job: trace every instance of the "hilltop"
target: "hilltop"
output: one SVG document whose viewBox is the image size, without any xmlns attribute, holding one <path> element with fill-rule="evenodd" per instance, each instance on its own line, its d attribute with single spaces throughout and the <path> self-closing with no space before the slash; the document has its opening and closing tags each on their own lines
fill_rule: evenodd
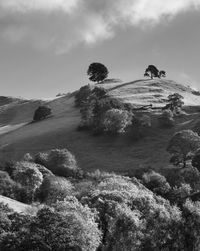
<svg viewBox="0 0 200 251">
<path fill-rule="evenodd" d="M 168 95 L 175 93 L 179 93 L 184 97 L 184 101 L 186 106 L 198 106 L 200 103 L 200 92 L 196 91 L 189 86 L 182 85 L 172 80 L 155 79 L 151 80 L 141 79 L 130 82 L 126 83 L 110 83 L 102 84 L 98 85 L 101 86 L 108 90 L 109 90 L 109 94 L 115 97 L 124 102 L 130 103 L 136 105 L 134 106 L 139 106 L 152 104 L 154 106 L 161 107 L 165 105 Z"/>
<path fill-rule="evenodd" d="M 7 103 L 1 105 L 0 110 L 0 161 L 15 160 L 21 158 L 26 152 L 35 153 L 39 151 L 45 151 L 54 148 L 68 148 L 76 157 L 80 166 L 84 169 L 90 170 L 101 169 L 109 171 L 113 171 L 126 172 L 144 166 L 152 166 L 156 169 L 160 169 L 169 164 L 169 156 L 165 149 L 170 138 L 176 131 L 192 127 L 199 117 L 198 113 L 200 101 L 199 93 L 189 87 L 182 85 L 170 80 L 156 80 L 139 80 L 127 83 L 122 83 L 117 81 L 104 83 L 100 85 L 108 90 L 109 95 L 116 97 L 122 101 L 131 103 L 138 107 L 151 104 L 155 107 L 163 107 L 166 103 L 166 97 L 170 94 L 177 92 L 184 96 L 185 108 L 188 113 L 182 117 L 177 119 L 175 127 L 170 129 L 163 129 L 158 126 L 157 118 L 159 111 L 154 111 L 148 110 L 143 113 L 150 115 L 152 120 L 152 127 L 144 130 L 145 137 L 138 141 L 133 140 L 131 133 L 124 136 L 103 136 L 95 137 L 89 132 L 83 132 L 77 131 L 77 127 L 80 121 L 80 114 L 78 109 L 74 107 L 74 95 L 64 95 L 51 100 L 34 100 L 12 99 Z M 37 123 L 30 123 L 32 119 L 34 111 L 41 104 L 48 104 L 52 109 L 53 116 L 47 119 Z"/>
</svg>

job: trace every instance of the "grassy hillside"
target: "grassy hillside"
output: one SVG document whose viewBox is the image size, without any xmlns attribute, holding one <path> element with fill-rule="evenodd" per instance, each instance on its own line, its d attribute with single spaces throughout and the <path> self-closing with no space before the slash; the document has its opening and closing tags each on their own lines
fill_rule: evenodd
<svg viewBox="0 0 200 251">
<path fill-rule="evenodd" d="M 2 203 L 6 205 L 13 210 L 18 213 L 31 214 L 37 211 L 35 207 L 35 210 L 34 207 L 31 206 L 17 201 L 4 196 L 0 195 L 0 203 Z"/>
<path fill-rule="evenodd" d="M 174 128 L 170 129 L 163 129 L 158 126 L 157 119 L 159 112 L 148 111 L 147 113 L 152 117 L 152 128 L 145 129 L 144 133 L 145 137 L 138 141 L 134 140 L 133 136 L 131 132 L 123 136 L 102 136 L 94 137 L 88 132 L 78 132 L 76 129 L 80 120 L 79 110 L 74 107 L 74 97 L 64 96 L 54 100 L 48 101 L 22 101 L 5 105 L 0 113 L 0 159 L 4 161 L 12 159 L 18 159 L 28 152 L 33 153 L 48 150 L 54 148 L 68 148 L 76 157 L 80 166 L 84 169 L 91 170 L 99 168 L 104 170 L 124 172 L 135 169 L 141 166 L 151 166 L 157 169 L 163 168 L 169 164 L 169 157 L 165 149 L 170 138 L 176 131 L 187 128 L 191 128 L 195 121 L 199 118 L 198 107 L 187 108 L 188 114 L 180 118 L 176 119 L 176 124 Z M 178 92 L 185 97 L 186 105 L 198 106 L 200 103 L 200 96 L 192 94 L 192 89 L 176 83 L 172 81 L 162 80 L 141 80 L 128 83 L 111 83 L 102 85 L 110 90 L 110 94 L 124 101 L 133 103 L 137 106 L 151 103 L 155 106 L 164 106 L 167 95 L 171 93 Z M 54 116 L 38 123 L 29 124 L 32 118 L 34 111 L 41 102 L 47 103 L 52 109 Z M 154 95 L 161 95 L 159 97 Z"/>
</svg>

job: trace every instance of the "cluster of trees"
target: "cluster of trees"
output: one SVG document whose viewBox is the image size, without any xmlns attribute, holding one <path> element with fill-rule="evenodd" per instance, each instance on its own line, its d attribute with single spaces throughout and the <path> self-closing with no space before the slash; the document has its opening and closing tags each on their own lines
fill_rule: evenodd
<svg viewBox="0 0 200 251">
<path fill-rule="evenodd" d="M 85 172 L 78 167 L 75 157 L 66 149 L 55 149 L 45 152 L 41 152 L 34 155 L 26 154 L 21 161 L 14 163 L 7 163 L 0 172 L 0 194 L 28 203 L 38 203 L 38 207 L 34 214 L 27 213 L 19 214 L 0 204 L 0 250 L 10 251 L 17 250 L 21 251 L 74 250 L 112 251 L 121 250 L 125 251 L 184 250 L 188 251 L 192 250 L 196 251 L 200 250 L 200 203 L 195 201 L 199 199 L 200 179 L 200 136 L 190 130 L 183 130 L 175 134 L 169 142 L 167 150 L 172 156 L 172 163 L 180 167 L 165 171 L 165 175 L 158 173 L 152 169 L 142 170 L 132 178 L 100 171 L 90 172 Z M 108 121 L 108 127 L 112 127 Z"/>
<path fill-rule="evenodd" d="M 152 79 L 156 77 L 159 78 L 166 77 L 166 72 L 163 70 L 161 70 L 159 71 L 156 66 L 152 65 L 149 65 L 146 69 L 144 75 L 146 77 L 150 77 Z"/>
<path fill-rule="evenodd" d="M 79 126 L 79 130 L 87 129 L 92 130 L 95 134 L 106 133 L 113 134 L 117 134 L 124 133 L 133 128 L 135 131 L 139 132 L 141 128 L 147 127 L 151 127 L 151 118 L 147 115 L 140 115 L 136 116 L 133 112 L 133 108 L 131 104 L 121 102 L 121 101 L 108 95 L 106 89 L 99 87 L 94 87 L 87 85 L 80 88 L 80 90 L 76 93 L 75 98 L 75 106 L 80 108 L 81 116 L 81 122 Z"/>
<path fill-rule="evenodd" d="M 189 183 L 192 178 L 192 174 L 188 179 L 188 174 L 181 173 L 182 180 L 174 185 L 170 178 L 166 178 L 162 175 L 152 170 L 148 170 L 141 175 L 140 180 L 119 175 L 97 171 L 90 173 L 86 173 L 81 177 L 58 177 L 40 166 L 41 174 L 32 178 L 33 187 L 40 186 L 40 192 L 37 200 L 43 203 L 34 214 L 18 214 L 0 203 L 0 250 L 11 251 L 15 250 L 22 251 L 45 251 L 55 250 L 59 251 L 68 250 L 99 251 L 114 251 L 119 250 L 127 251 L 182 250 L 190 251 L 191 250 L 198 251 L 200 247 L 200 204 L 192 201 L 190 197 L 192 193 L 192 187 Z M 26 175 L 17 175 L 17 180 L 27 186 Z M 30 155 L 26 155 L 26 162 L 36 165 Z M 41 160 L 49 162 L 51 158 L 44 154 Z M 57 159 L 59 164 L 65 162 L 59 160 L 59 155 L 55 155 L 57 156 L 52 163 Z M 178 181 L 179 175 L 173 173 L 173 178 Z M 66 158 L 66 169 L 70 163 Z M 38 178 L 43 176 L 43 180 Z M 188 183 L 183 184 L 183 180 Z"/>
<path fill-rule="evenodd" d="M 108 132 L 111 133 L 123 133 L 130 124 L 131 126 L 133 115 L 131 111 L 121 102 L 114 98 L 108 96 L 106 90 L 103 88 L 97 87 L 93 88 L 89 85 L 87 85 L 80 88 L 80 89 L 75 96 L 75 105 L 80 108 L 81 116 L 81 123 L 79 127 L 81 129 L 92 129 L 96 133 Z"/>
</svg>

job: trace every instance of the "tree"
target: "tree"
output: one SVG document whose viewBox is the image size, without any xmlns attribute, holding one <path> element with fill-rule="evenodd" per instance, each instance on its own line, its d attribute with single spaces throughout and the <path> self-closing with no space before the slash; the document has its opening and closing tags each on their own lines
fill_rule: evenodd
<svg viewBox="0 0 200 251">
<path fill-rule="evenodd" d="M 90 96 L 92 92 L 92 91 L 89 85 L 85 85 L 84 87 L 83 85 L 75 95 L 75 106 L 77 107 L 81 107 L 88 101 Z"/>
<path fill-rule="evenodd" d="M 155 67 L 157 66 L 151 65 L 149 65 L 147 69 L 146 68 L 144 76 L 147 77 L 151 77 L 152 80 L 154 77 L 159 77 L 159 70 Z"/>
<path fill-rule="evenodd" d="M 166 77 L 166 72 L 164 70 L 160 70 L 162 71 L 159 71 L 159 78 Z"/>
<path fill-rule="evenodd" d="M 73 154 L 69 151 L 66 149 L 52 149 L 52 150 L 45 153 L 42 153 L 36 154 L 35 158 L 35 162 L 44 166 L 54 173 L 56 175 L 66 177 L 76 177 L 80 175 L 81 175 L 81 170 L 77 167 L 77 163 L 75 158 Z"/>
<path fill-rule="evenodd" d="M 33 121 L 40 121 L 44 119 L 48 116 L 51 115 L 51 108 L 50 108 L 47 106 L 39 106 L 36 110 L 34 114 Z"/>
<path fill-rule="evenodd" d="M 171 139 L 168 145 L 167 150 L 171 155 L 172 153 L 172 157 L 177 157 L 183 165 L 184 168 L 186 166 L 186 162 L 188 158 L 189 153 L 194 152 L 200 147 L 200 138 L 197 133 L 196 133 L 191 130 L 182 130 L 182 131 L 175 133 L 173 137 Z"/>
<path fill-rule="evenodd" d="M 175 93 L 168 96 L 168 104 L 169 108 L 172 112 L 176 112 L 179 108 L 181 109 L 184 103 L 183 100 L 183 95 L 182 97 L 179 93 Z"/>
<path fill-rule="evenodd" d="M 22 161 L 21 162 L 17 162 L 15 166 L 15 171 L 13 171 L 13 175 L 12 176 L 14 180 L 20 184 L 21 184 L 24 189 L 25 195 L 29 197 L 27 198 L 32 201 L 33 201 L 35 192 L 39 188 L 42 183 L 43 179 L 43 175 L 42 174 L 38 169 L 36 164 L 34 163 Z"/>
<path fill-rule="evenodd" d="M 200 172 L 200 149 L 198 149 L 195 153 L 195 154 L 192 159 L 192 166 L 196 167 Z"/>
<path fill-rule="evenodd" d="M 127 126 L 131 125 L 132 123 L 132 115 L 128 111 L 117 109 L 111 109 L 106 112 L 104 117 L 103 124 L 105 128 L 104 130 L 111 133 L 124 133 Z"/>
<path fill-rule="evenodd" d="M 99 83 L 101 81 L 105 80 L 107 77 L 109 72 L 108 71 L 108 70 L 103 64 L 99 63 L 94 63 L 90 64 L 90 65 L 88 69 L 87 74 L 89 76 L 89 80 L 91 80 L 91 81 Z"/>
<path fill-rule="evenodd" d="M 74 188 L 71 182 L 66 179 L 66 178 L 55 176 L 49 176 L 45 177 L 41 186 L 40 187 L 39 191 L 38 196 L 41 202 L 45 203 L 51 205 L 49 204 L 55 203 L 55 202 L 60 200 L 64 200 L 64 198 L 70 195 L 72 195 Z"/>
<path fill-rule="evenodd" d="M 174 115 L 173 112 L 171 110 L 167 109 L 166 111 L 165 109 L 158 119 L 161 126 L 164 127 L 170 127 L 174 126 L 174 117 L 173 119 Z"/>
</svg>

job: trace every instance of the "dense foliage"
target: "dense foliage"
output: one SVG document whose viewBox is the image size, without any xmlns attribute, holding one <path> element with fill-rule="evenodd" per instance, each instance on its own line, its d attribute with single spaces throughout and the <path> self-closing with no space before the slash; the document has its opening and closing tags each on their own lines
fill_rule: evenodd
<svg viewBox="0 0 200 251">
<path fill-rule="evenodd" d="M 33 117 L 33 121 L 38 121 L 42 120 L 46 118 L 52 114 L 51 110 L 52 109 L 47 106 L 43 105 L 44 106 L 39 106 L 36 110 Z"/>
<path fill-rule="evenodd" d="M 152 79 L 156 77 L 159 78 L 166 77 L 166 72 L 163 70 L 159 71 L 156 66 L 152 65 L 149 65 L 146 69 L 144 75 L 146 77 L 150 77 Z"/>
<path fill-rule="evenodd" d="M 92 82 L 96 82 L 100 83 L 98 82 L 105 80 L 107 78 L 108 74 L 109 73 L 107 67 L 100 63 L 93 63 L 91 64 L 90 65 L 88 69 L 87 74 L 89 76 L 89 80 L 94 81 Z"/>
</svg>

